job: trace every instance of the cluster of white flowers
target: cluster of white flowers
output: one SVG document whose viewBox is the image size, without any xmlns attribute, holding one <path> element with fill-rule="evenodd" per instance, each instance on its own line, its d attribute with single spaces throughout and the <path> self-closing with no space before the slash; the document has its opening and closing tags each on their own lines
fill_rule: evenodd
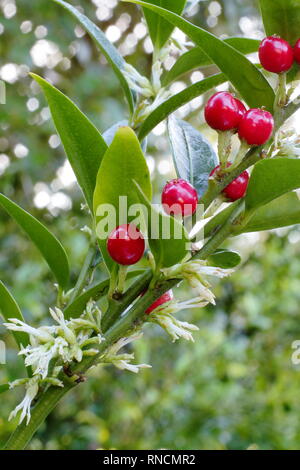
<svg viewBox="0 0 300 470">
<path fill-rule="evenodd" d="M 300 137 L 295 129 L 290 130 L 277 133 L 277 137 L 276 139 L 274 153 L 278 156 L 295 156 L 300 157 Z"/>
<path fill-rule="evenodd" d="M 119 350 L 130 343 L 141 338 L 143 334 L 140 332 L 136 332 L 131 335 L 127 337 L 122 338 L 111 346 L 100 359 L 100 363 L 111 363 L 119 369 L 123 370 L 127 370 L 134 373 L 138 373 L 140 368 L 151 368 L 151 366 L 146 364 L 132 364 L 132 360 L 134 359 L 134 354 L 122 353 L 124 354 L 118 354 Z"/>
<path fill-rule="evenodd" d="M 166 278 L 176 278 L 186 280 L 192 288 L 196 289 L 198 295 L 194 298 L 183 302 L 179 302 L 173 299 L 157 307 L 148 317 L 148 321 L 160 325 L 172 338 L 174 342 L 181 337 L 187 340 L 194 341 L 191 331 L 196 331 L 199 329 L 195 325 L 177 320 L 172 314 L 185 309 L 200 308 L 205 306 L 209 303 L 215 304 L 215 297 L 213 293 L 210 289 L 210 285 L 204 276 L 215 276 L 221 278 L 229 275 L 234 271 L 231 269 L 223 269 L 216 267 L 207 266 L 207 262 L 200 260 L 194 260 L 162 270 Z"/>
<path fill-rule="evenodd" d="M 211 276 L 221 278 L 231 275 L 234 271 L 233 269 L 224 269 L 217 267 L 208 266 L 206 261 L 200 260 L 191 260 L 180 265 L 176 265 L 170 268 L 163 270 L 164 275 L 168 278 L 176 278 L 186 280 L 192 288 L 196 290 L 200 300 L 215 305 L 215 296 L 211 289 L 211 285 L 204 276 Z"/>
<path fill-rule="evenodd" d="M 30 342 L 26 347 L 22 347 L 19 354 L 25 358 L 25 367 L 31 367 L 33 376 L 15 381 L 10 384 L 11 389 L 25 384 L 26 392 L 23 400 L 10 415 L 9 419 L 14 418 L 20 410 L 20 424 L 25 418 L 28 425 L 31 416 L 30 411 L 32 402 L 36 397 L 41 386 L 45 385 L 64 386 L 58 376 L 64 366 L 69 364 L 73 361 L 81 362 L 84 356 L 92 356 L 98 354 L 98 350 L 95 346 L 100 344 L 104 339 L 101 332 L 101 311 L 94 302 L 90 301 L 82 315 L 76 319 L 66 320 L 62 311 L 58 308 L 50 309 L 50 313 L 56 324 L 51 326 L 43 326 L 35 328 L 17 319 L 9 319 L 9 323 L 3 324 L 10 330 L 28 333 Z M 133 354 L 116 354 L 122 347 L 138 338 L 137 334 L 121 339 L 112 346 L 98 359 L 98 363 L 110 363 L 121 369 L 126 369 L 133 372 L 138 372 L 139 368 L 150 367 L 143 364 L 134 366 L 130 361 L 135 358 Z"/>
</svg>

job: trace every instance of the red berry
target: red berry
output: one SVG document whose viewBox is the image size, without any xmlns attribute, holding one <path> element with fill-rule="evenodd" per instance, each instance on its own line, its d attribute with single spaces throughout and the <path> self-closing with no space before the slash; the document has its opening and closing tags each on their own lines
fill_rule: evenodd
<svg viewBox="0 0 300 470">
<path fill-rule="evenodd" d="M 153 310 L 167 302 L 171 301 L 173 298 L 173 294 L 172 289 L 164 294 L 158 299 L 146 310 L 146 314 L 150 314 Z"/>
<path fill-rule="evenodd" d="M 133 224 L 123 224 L 114 229 L 109 236 L 107 242 L 107 249 L 112 259 L 119 264 L 124 265 L 131 265 L 136 263 L 140 260 L 143 255 L 145 248 L 145 241 L 143 236 L 137 227 Z"/>
<path fill-rule="evenodd" d="M 236 102 L 237 106 L 238 106 L 238 110 L 240 118 L 241 119 L 243 118 L 247 111 L 246 107 L 244 105 L 240 100 L 236 99 L 235 98 Z"/>
<path fill-rule="evenodd" d="M 296 45 L 294 47 L 294 58 L 296 62 L 300 65 L 300 38 L 296 43 Z"/>
<path fill-rule="evenodd" d="M 239 127 L 238 131 L 240 139 L 244 139 L 249 145 L 253 145 L 257 146 L 265 144 L 270 138 L 273 132 L 274 126 L 274 120 L 272 114 L 267 111 L 260 109 L 250 109 L 245 115 L 241 121 Z"/>
<path fill-rule="evenodd" d="M 211 97 L 208 101 L 205 108 L 205 117 L 207 124 L 211 127 L 216 130 L 222 131 L 233 130 L 237 128 L 239 124 L 241 118 L 240 113 L 240 109 L 235 98 L 229 93 L 225 92 L 218 92 Z"/>
<path fill-rule="evenodd" d="M 261 42 L 259 49 L 259 57 L 261 64 L 265 70 L 276 73 L 280 73 L 288 71 L 292 67 L 294 59 L 294 55 L 292 46 L 285 40 L 275 36 L 267 37 Z"/>
<path fill-rule="evenodd" d="M 224 188 L 222 192 L 227 199 L 231 202 L 233 202 L 241 198 L 245 195 L 247 189 L 249 178 L 249 172 L 245 171 L 235 179 L 228 185 Z M 220 167 L 220 165 L 218 165 L 210 174 L 211 177 Z M 227 163 L 227 167 L 231 165 L 230 163 Z"/>
<path fill-rule="evenodd" d="M 182 179 L 174 179 L 166 184 L 163 190 L 162 195 L 162 202 L 165 212 L 169 214 L 187 216 L 194 214 L 196 210 L 198 202 L 198 195 L 196 189 L 188 182 Z"/>
</svg>

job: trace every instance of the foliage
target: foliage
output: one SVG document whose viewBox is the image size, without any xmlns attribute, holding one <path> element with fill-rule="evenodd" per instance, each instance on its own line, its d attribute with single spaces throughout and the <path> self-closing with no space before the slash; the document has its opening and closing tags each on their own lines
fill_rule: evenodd
<svg viewBox="0 0 300 470">
<path fill-rule="evenodd" d="M 130 59 L 145 76 L 129 66 L 104 34 L 87 18 L 94 9 L 89 5 L 86 17 L 64 2 L 56 0 L 77 18 L 111 64 L 116 78 L 93 56 L 94 62 L 72 64 L 75 56 L 65 49 L 65 62 L 75 70 L 75 84 L 83 71 L 86 81 L 75 91 L 64 79 L 63 59 L 41 65 L 45 70 L 37 72 L 48 80 L 33 75 L 44 91 L 56 126 L 71 166 L 61 160 L 62 149 L 47 153 L 49 168 L 45 166 L 44 148 L 51 132 L 50 146 L 57 147 L 58 140 L 51 123 L 38 144 L 36 132 L 31 141 L 24 131 L 26 118 L 16 113 L 8 117 L 7 106 L 1 118 L 1 127 L 6 130 L 8 121 L 14 133 L 0 139 L 3 151 L 15 150 L 3 177 L 3 192 L 19 204 L 15 204 L 3 196 L 2 205 L 27 233 L 44 256 L 60 285 L 57 298 L 48 272 L 26 240 L 15 234 L 12 222 L 4 216 L 6 236 L 2 238 L 0 265 L 2 279 L 18 299 L 27 323 L 39 325 L 45 323 L 47 307 L 55 305 L 65 309 L 66 319 L 84 310 L 86 316 L 66 323 L 59 317 L 57 335 L 58 340 L 67 340 L 88 317 L 86 288 L 103 312 L 108 305 L 104 298 L 109 288 L 108 311 L 103 320 L 105 339 L 99 329 L 98 357 L 103 361 L 137 369 L 126 362 L 132 355 L 117 356 L 112 349 L 134 325 L 139 326 L 147 306 L 180 279 L 180 265 L 170 269 L 176 279 L 157 279 L 161 267 L 171 267 L 182 260 L 186 249 L 186 231 L 179 241 L 149 240 L 151 268 L 156 260 L 156 268 L 148 291 L 128 310 L 133 301 L 147 289 L 151 276 L 150 269 L 128 274 L 130 288 L 123 297 L 113 296 L 115 271 L 111 271 L 111 282 L 102 281 L 106 274 L 102 260 L 110 264 L 104 243 L 100 243 L 101 254 L 95 249 L 94 226 L 84 228 L 88 239 L 77 229 L 90 223 L 90 211 L 79 211 L 81 196 L 75 187 L 64 184 L 63 170 L 72 167 L 90 209 L 97 209 L 99 202 L 110 202 L 117 207 L 115 196 L 125 190 L 133 202 L 141 200 L 151 208 L 151 189 L 149 173 L 143 153 L 167 151 L 156 131 L 141 148 L 131 126 L 142 140 L 171 113 L 228 79 L 249 105 L 273 108 L 274 92 L 265 75 L 246 56 L 255 45 L 220 40 L 202 25 L 193 25 L 179 16 L 186 2 L 174 13 L 155 6 L 157 2 L 141 2 L 155 48 L 150 81 L 145 77 L 150 75 L 151 62 L 142 61 L 139 49 Z M 298 430 L 288 411 L 297 405 L 292 394 L 281 392 L 293 369 L 284 375 L 281 371 L 283 361 L 290 360 L 290 345 L 297 331 L 293 318 L 297 296 L 292 280 L 297 276 L 296 247 L 275 236 L 262 235 L 269 243 L 269 253 L 263 258 L 259 253 L 251 254 L 244 238 L 232 239 L 228 247 L 242 249 L 244 262 L 250 256 L 250 262 L 232 280 L 217 288 L 223 296 L 216 309 L 197 309 L 194 320 L 201 328 L 193 350 L 188 352 L 183 345 L 172 349 L 164 345 L 166 361 L 161 361 L 162 330 L 146 327 L 148 339 L 133 346 L 143 366 L 151 354 L 157 370 L 155 377 L 148 371 L 133 379 L 102 367 L 86 387 L 76 388 L 77 401 L 66 407 L 59 406 L 31 443 L 31 448 L 74 448 L 99 447 L 244 448 L 253 442 L 264 448 L 276 448 L 294 446 Z M 283 157 L 276 141 L 271 148 L 251 150 L 237 168 L 232 168 L 221 182 L 208 181 L 208 175 L 217 162 L 215 152 L 198 130 L 199 126 L 191 116 L 192 124 L 170 117 L 169 132 L 177 176 L 185 177 L 195 184 L 206 208 L 240 171 L 255 164 L 245 202 L 231 205 L 209 222 L 205 230 L 208 242 L 199 254 L 220 270 L 239 265 L 241 257 L 235 252 L 217 249 L 228 235 L 289 225 L 299 222 L 299 211 L 295 194 L 289 191 L 299 188 L 298 163 L 293 154 Z M 160 87 L 170 79 L 162 68 L 161 50 L 175 26 L 179 27 L 205 53 L 201 79 L 177 94 Z M 36 115 L 28 121 L 46 128 L 50 110 L 39 111 L 40 103 L 35 97 L 39 88 L 18 70 L 23 87 L 17 99 L 28 93 L 27 108 Z M 21 360 L 9 360 L 0 391 L 8 396 L 4 412 L 6 416 L 14 394 L 8 393 L 6 383 L 23 375 Z M 282 340 L 286 346 L 283 355 L 264 368 L 263 353 Z M 264 423 L 271 423 L 278 406 L 282 406 L 275 423 L 285 421 L 292 431 L 283 437 L 267 429 Z M 2 311 L 9 305 L 20 319 L 23 314 L 3 283 Z M 47 2 L 33 11 L 38 19 L 47 3 L 49 29 L 53 28 L 53 17 L 59 6 Z M 286 268 L 274 274 L 273 261 L 277 262 L 283 245 L 286 250 Z M 85 358 L 82 365 L 74 365 L 73 376 L 81 379 L 82 366 L 86 370 L 97 361 Z M 275 27 L 267 22 L 273 6 L 261 1 L 266 30 Z M 91 51 L 90 41 L 78 25 L 75 30 L 78 40 Z M 118 79 L 121 83 L 127 99 L 128 110 L 119 105 Z M 59 17 L 57 28 L 71 33 L 73 23 Z M 62 242 L 72 263 L 70 283 L 68 262 L 62 245 L 51 232 L 62 233 Z M 106 81 L 102 81 L 102 100 L 94 72 L 100 68 Z M 285 117 L 275 100 L 277 131 Z M 164 178 L 155 173 L 153 186 L 155 197 Z M 74 422 L 83 424 L 79 433 L 73 431 L 71 439 L 65 438 Z M 175 290 L 177 298 L 190 296 L 184 284 Z M 81 363 L 81 349 L 64 351 Z M 64 80 L 68 96 L 76 96 L 79 108 L 57 89 L 64 89 Z M 291 313 L 284 332 L 273 329 Z M 189 59 L 180 71 L 189 72 L 194 69 L 195 62 Z M 56 431 L 56 418 L 65 423 L 61 438 Z M 17 61 L 24 58 L 7 48 L 8 59 Z M 30 212 L 43 220 L 43 225 L 21 208 L 31 206 L 35 203 Z M 91 403 L 90 396 L 98 393 L 99 378 L 102 398 Z M 3 438 L 14 428 L 11 424 L 3 424 Z M 9 19 L 4 19 L 5 34 L 11 39 Z M 92 78 L 88 101 L 86 84 L 89 72 Z M 136 8 L 120 5 L 120 11 L 131 11 L 136 15 Z M 260 282 L 269 275 L 270 279 L 263 293 Z M 128 397 L 115 386 L 116 380 L 128 391 Z M 20 2 L 20 9 L 28 13 L 31 7 Z M 22 259 L 23 252 L 33 257 L 30 263 Z M 198 181 L 193 176 L 200 169 L 204 177 Z M 252 387 L 253 395 L 244 394 L 246 385 Z M 36 38 L 42 38 L 44 29 L 35 30 Z M 22 424 L 16 431 L 25 436 L 26 430 Z M 289 238 L 297 237 L 297 228 L 292 228 Z M 254 418 L 263 423 L 253 431 Z M 223 6 L 222 24 L 230 1 Z M 195 356 L 199 362 L 199 375 L 195 373 Z M 52 368 L 51 383 L 59 383 Z M 275 312 L 273 323 L 268 317 L 272 307 Z M 115 106 L 108 117 L 109 99 Z M 42 418 L 49 413 L 39 404 Z M 55 195 L 60 194 L 61 204 L 55 205 Z M 123 122 L 120 129 L 110 126 L 116 122 Z M 145 258 L 138 267 L 150 266 Z M 209 287 L 198 280 L 205 293 Z M 21 247 L 21 254 L 16 254 L 15 244 Z M 216 69 L 212 63 L 223 73 L 212 76 Z M 265 155 L 274 157 L 257 163 Z M 89 330 L 87 339 L 96 342 Z M 57 170 L 57 179 L 48 178 Z M 174 365 L 174 374 L 165 373 Z M 8 86 L 8 99 L 14 93 Z M 193 158 L 198 149 L 200 161 Z M 111 137 L 104 140 L 107 128 Z M 139 425 L 145 432 L 135 432 Z M 42 46 L 38 39 L 33 47 Z M 73 291 L 61 289 L 75 286 Z M 117 164 L 121 153 L 122 165 Z M 66 389 L 73 387 L 65 381 Z M 87 112 L 88 118 L 78 108 Z"/>
</svg>

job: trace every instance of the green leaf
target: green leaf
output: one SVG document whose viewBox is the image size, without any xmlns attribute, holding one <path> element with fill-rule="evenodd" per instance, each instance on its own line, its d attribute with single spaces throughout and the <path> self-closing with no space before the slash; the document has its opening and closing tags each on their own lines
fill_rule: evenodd
<svg viewBox="0 0 300 470">
<path fill-rule="evenodd" d="M 260 5 L 265 29 L 267 36 L 278 35 L 290 42 L 293 47 L 295 43 L 299 38 L 300 10 L 300 4 L 299 0 L 260 0 Z"/>
<path fill-rule="evenodd" d="M 47 99 L 52 115 L 54 123 L 59 134 L 69 160 L 72 167 L 90 208 L 92 211 L 93 194 L 96 182 L 96 177 L 101 161 L 102 157 L 107 149 L 107 146 L 101 135 L 96 128 L 71 100 L 45 80 L 35 74 L 31 74 L 34 79 L 39 83 Z"/>
<path fill-rule="evenodd" d="M 254 166 L 249 182 L 246 197 L 246 210 L 251 211 L 256 208 L 262 206 L 284 194 L 300 187 L 300 160 L 289 158 L 275 158 L 271 159 L 267 159 L 259 162 Z"/>
<path fill-rule="evenodd" d="M 153 12 L 143 8 L 143 12 L 146 20 L 150 36 L 153 44 L 156 49 L 157 50 L 161 49 L 170 36 L 174 28 L 168 21 L 163 20 L 160 16 Z M 176 13 L 180 15 L 183 11 L 187 0 L 145 0 L 146 3 L 162 6 L 168 10 Z"/>
<path fill-rule="evenodd" d="M 62 6 L 73 15 L 87 32 L 104 55 L 107 60 L 111 65 L 115 73 L 118 78 L 123 89 L 129 105 L 130 111 L 133 112 L 134 108 L 134 98 L 129 86 L 122 72 L 126 63 L 123 58 L 101 30 L 101 29 L 90 20 L 76 8 L 62 0 L 53 0 L 58 4 Z"/>
<path fill-rule="evenodd" d="M 12 295 L 2 282 L 0 280 L 0 310 L 1 314 L 5 321 L 7 321 L 12 318 L 15 318 L 24 321 L 22 313 L 16 301 Z M 29 338 L 27 334 L 22 332 L 11 331 L 19 347 L 21 347 L 21 345 L 26 346 L 29 342 Z"/>
<path fill-rule="evenodd" d="M 174 65 L 166 74 L 163 79 L 163 83 L 165 86 L 177 79 L 183 74 L 191 71 L 196 68 L 208 66 L 212 65 L 213 63 L 212 59 L 199 47 L 195 47 L 188 51 L 179 57 Z M 257 51 L 261 42 L 258 40 L 246 38 L 233 37 L 223 40 L 227 43 L 236 49 L 243 54 L 249 54 Z"/>
<path fill-rule="evenodd" d="M 9 390 L 10 388 L 9 384 L 3 384 L 1 385 L 0 386 L 0 394 L 5 392 Z"/>
<path fill-rule="evenodd" d="M 65 251 L 61 244 L 53 234 L 42 224 L 35 218 L 23 209 L 2 194 L 0 194 L 0 204 L 6 211 L 18 224 L 26 233 L 41 253 L 55 276 L 59 285 L 63 288 L 65 288 L 69 281 L 69 268 L 68 259 Z"/>
<path fill-rule="evenodd" d="M 218 157 L 208 141 L 192 126 L 188 123 L 171 116 L 168 120 L 168 131 L 174 163 L 178 177 L 188 181 L 197 189 L 199 199 L 206 191 L 208 186 L 208 180 L 210 172 L 218 165 Z"/>
<path fill-rule="evenodd" d="M 228 44 L 205 30 L 192 24 L 181 17 L 173 13 L 155 5 L 150 5 L 138 0 L 127 0 L 128 2 L 138 4 L 148 8 L 153 11 L 156 12 L 176 26 L 189 36 L 212 60 L 228 78 L 251 108 L 265 106 L 269 111 L 273 112 L 274 95 L 274 91 L 262 73 L 245 56 Z"/>
<path fill-rule="evenodd" d="M 300 223 L 300 202 L 297 194 L 293 192 L 289 192 L 261 207 L 256 210 L 246 225 L 236 229 L 233 235 L 238 235 L 244 233 L 254 232 L 258 231 L 271 230 L 277 228 L 289 226 Z M 236 207 L 237 203 L 234 203 L 229 206 L 218 214 L 207 223 L 204 229 L 204 235 L 206 239 L 213 234 L 229 217 L 231 213 Z"/>
<path fill-rule="evenodd" d="M 209 256 L 208 261 L 210 265 L 219 267 L 225 269 L 230 269 L 234 268 L 240 264 L 241 260 L 241 259 L 240 255 L 236 252 L 231 251 L 229 250 L 221 249 L 216 251 L 216 252 Z"/>
<path fill-rule="evenodd" d="M 115 138 L 105 154 L 97 176 L 97 181 L 94 196 L 94 213 L 96 218 L 97 232 L 97 236 L 101 226 L 104 230 L 104 226 L 107 221 L 107 214 L 98 212 L 104 204 L 110 204 L 116 211 L 116 219 L 113 217 L 109 217 L 108 227 L 110 227 L 106 236 L 101 236 L 99 240 L 99 245 L 104 259 L 110 270 L 114 264 L 107 251 L 106 246 L 106 240 L 109 233 L 118 225 L 125 223 L 129 223 L 136 218 L 126 212 L 126 207 L 122 209 L 122 201 L 120 197 L 125 196 L 128 209 L 135 204 L 139 204 L 139 199 L 133 180 L 137 181 L 147 196 L 151 198 L 152 191 L 149 171 L 141 148 L 138 140 L 133 130 L 128 127 L 120 127 L 115 134 Z"/>
<path fill-rule="evenodd" d="M 227 81 L 227 77 L 223 74 L 218 74 L 202 80 L 190 86 L 167 100 L 160 105 L 147 117 L 139 129 L 138 135 L 140 140 L 142 140 L 162 121 L 177 109 L 186 104 L 195 98 L 203 94 L 209 90 Z"/>
<path fill-rule="evenodd" d="M 109 278 L 98 283 L 91 287 L 82 294 L 69 305 L 64 311 L 64 315 L 66 319 L 74 318 L 78 318 L 84 311 L 89 300 L 93 300 L 96 301 L 103 297 L 107 294 L 109 287 L 109 283 L 110 281 Z M 142 269 L 136 270 L 127 272 L 126 280 L 136 277 L 145 272 L 146 271 Z"/>
<path fill-rule="evenodd" d="M 147 228 L 149 245 L 155 260 L 157 269 L 170 267 L 180 262 L 187 254 L 189 247 L 189 240 L 188 235 L 183 225 L 175 218 L 164 214 L 154 207 L 144 193 L 138 184 L 135 182 L 137 190 L 139 194 L 141 203 L 144 208 L 144 212 Z"/>
<path fill-rule="evenodd" d="M 247 224 L 238 231 L 237 234 L 249 232 L 253 232 L 267 230 L 294 225 L 300 223 L 300 202 L 296 193 L 290 192 L 259 208 Z"/>
</svg>

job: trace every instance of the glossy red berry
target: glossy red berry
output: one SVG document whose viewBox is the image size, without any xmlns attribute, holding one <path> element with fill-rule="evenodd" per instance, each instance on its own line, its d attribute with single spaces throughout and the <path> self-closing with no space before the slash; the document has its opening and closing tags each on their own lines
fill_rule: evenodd
<svg viewBox="0 0 300 470">
<path fill-rule="evenodd" d="M 267 111 L 260 109 L 250 109 L 245 115 L 241 121 L 238 129 L 239 137 L 244 140 L 249 144 L 247 145 L 253 145 L 257 146 L 265 144 L 270 138 L 273 132 L 274 128 L 274 120 L 272 114 Z"/>
<path fill-rule="evenodd" d="M 236 99 L 235 98 L 240 118 L 240 120 L 243 118 L 247 111 L 246 107 L 244 105 L 240 100 Z"/>
<path fill-rule="evenodd" d="M 275 73 L 279 73 L 286 72 L 292 67 L 294 59 L 294 54 L 292 46 L 285 40 L 275 36 L 271 36 L 265 38 L 261 43 L 259 49 L 259 57 L 261 65 L 263 66 L 265 70 Z"/>
<path fill-rule="evenodd" d="M 196 189 L 188 182 L 182 179 L 174 179 L 166 184 L 163 190 L 162 195 L 162 202 L 165 212 L 169 214 L 176 215 L 188 216 L 194 214 L 197 208 L 198 200 L 198 195 Z"/>
<path fill-rule="evenodd" d="M 242 173 L 227 186 L 223 189 L 222 193 L 226 198 L 228 201 L 233 202 L 245 196 L 249 180 L 249 174 L 246 170 Z M 210 176 L 212 176 L 220 167 L 220 165 L 219 165 L 211 172 Z M 227 167 L 231 165 L 230 163 L 227 163 Z"/>
<path fill-rule="evenodd" d="M 119 264 L 124 265 L 131 265 L 136 263 L 140 260 L 143 255 L 145 248 L 145 241 L 143 236 L 137 227 L 133 224 L 123 224 L 114 229 L 109 236 L 107 242 L 107 249 L 112 259 Z"/>
<path fill-rule="evenodd" d="M 237 103 L 237 101 L 230 93 L 226 92 L 218 92 L 211 97 L 208 101 L 205 107 L 205 117 L 207 124 L 211 127 L 216 130 L 222 131 L 233 130 L 237 128 L 239 124 L 241 118 L 240 113 L 240 108 Z"/>
<path fill-rule="evenodd" d="M 296 43 L 294 47 L 294 58 L 296 62 L 300 65 L 300 38 Z"/>
<path fill-rule="evenodd" d="M 158 299 L 146 310 L 146 314 L 149 314 L 158 307 L 162 305 L 167 302 L 171 301 L 173 298 L 173 294 L 172 289 L 164 294 Z"/>
</svg>

